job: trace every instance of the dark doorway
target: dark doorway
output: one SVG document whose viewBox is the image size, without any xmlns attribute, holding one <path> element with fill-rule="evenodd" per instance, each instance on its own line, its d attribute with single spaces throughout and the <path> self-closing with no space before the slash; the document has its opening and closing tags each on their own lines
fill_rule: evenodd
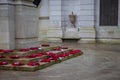
<svg viewBox="0 0 120 80">
<path fill-rule="evenodd" d="M 100 23 L 100 26 L 117 26 L 118 24 L 118 0 L 100 0 L 100 19 L 99 17 L 100 21 L 99 19 Z"/>
</svg>

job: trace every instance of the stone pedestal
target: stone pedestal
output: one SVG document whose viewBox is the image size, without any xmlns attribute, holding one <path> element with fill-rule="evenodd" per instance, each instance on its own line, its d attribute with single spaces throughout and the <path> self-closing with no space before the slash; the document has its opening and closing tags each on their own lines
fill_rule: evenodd
<svg viewBox="0 0 120 80">
<path fill-rule="evenodd" d="M 49 27 L 48 30 L 47 34 L 48 40 L 48 41 L 53 42 L 62 42 L 62 38 L 61 40 L 62 36 L 62 31 L 61 27 Z"/>
<path fill-rule="evenodd" d="M 66 31 L 64 33 L 63 38 L 67 38 L 76 39 L 81 37 L 78 35 L 79 31 L 78 33 L 78 28 L 66 28 Z"/>
<path fill-rule="evenodd" d="M 96 38 L 95 40 L 96 36 L 96 31 L 94 27 L 80 27 L 79 31 L 79 35 L 81 39 L 77 42 L 80 43 L 96 43 Z"/>
</svg>

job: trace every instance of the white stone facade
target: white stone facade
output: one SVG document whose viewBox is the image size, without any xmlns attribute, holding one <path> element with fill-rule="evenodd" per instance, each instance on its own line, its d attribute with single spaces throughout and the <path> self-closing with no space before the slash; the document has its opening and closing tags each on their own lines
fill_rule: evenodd
<svg viewBox="0 0 120 80">
<path fill-rule="evenodd" d="M 108 26 L 110 27 L 101 26 L 99 25 L 99 21 L 100 15 L 99 17 L 100 9 L 100 0 L 42 0 L 38 8 L 37 8 L 32 4 L 32 0 L 0 0 L 0 48 L 12 49 L 16 48 L 20 48 L 34 46 L 38 45 L 38 41 L 47 42 L 62 42 L 64 38 L 65 39 L 78 39 L 78 43 L 93 43 L 97 42 L 110 43 L 120 43 L 120 0 L 117 1 L 119 1 L 118 19 L 118 26 Z M 72 27 L 69 18 L 69 16 L 72 12 L 76 15 L 75 28 Z"/>
<path fill-rule="evenodd" d="M 100 42 L 104 42 L 106 43 L 111 41 L 111 43 L 120 43 L 120 27 L 119 25 L 115 27 L 111 26 L 112 27 L 102 27 L 98 25 L 99 23 L 98 18 L 99 20 L 99 10 L 100 10 L 98 6 L 99 6 L 99 1 L 101 0 L 43 0 L 41 4 L 44 5 L 49 6 L 44 8 L 40 8 L 40 12 L 45 13 L 44 9 L 47 10 L 47 17 L 48 17 L 46 21 L 44 19 L 40 19 L 40 23 L 39 28 L 41 33 L 41 29 L 43 29 L 44 28 L 44 24 L 45 28 L 40 35 L 41 35 L 43 34 L 42 38 L 41 36 L 39 37 L 40 41 L 44 41 L 44 40 L 48 41 L 57 42 L 62 42 L 62 38 L 72 38 L 70 39 L 80 38 L 78 42 L 79 43 L 95 43 L 96 41 Z M 70 31 L 70 21 L 68 15 L 72 13 L 72 10 L 76 17 L 76 24 L 75 22 L 76 28 Z M 56 32 L 59 32 L 59 34 L 57 33 L 56 35 Z M 120 0 L 119 0 L 119 4 L 120 4 Z M 120 19 L 118 20 L 119 22 L 120 20 Z M 45 25 L 46 24 L 48 24 L 49 25 Z M 77 28 L 78 30 L 78 31 L 76 30 Z M 46 16 L 45 14 L 44 17 Z M 43 25 L 41 25 L 42 23 Z M 120 15 L 120 12 L 119 13 Z M 41 18 L 41 15 L 40 16 Z"/>
</svg>

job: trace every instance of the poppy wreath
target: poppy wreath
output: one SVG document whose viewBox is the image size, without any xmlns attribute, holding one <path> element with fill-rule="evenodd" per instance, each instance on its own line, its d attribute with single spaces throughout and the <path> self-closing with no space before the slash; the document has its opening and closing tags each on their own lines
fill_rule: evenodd
<svg viewBox="0 0 120 80">
<path fill-rule="evenodd" d="M 47 55 L 49 53 L 45 52 L 40 52 L 37 54 Z"/>
<path fill-rule="evenodd" d="M 1 61 L 0 60 L 0 65 L 7 65 L 9 63 Z"/>
<path fill-rule="evenodd" d="M 40 65 L 39 62 L 30 62 L 26 65 L 31 66 L 39 66 Z"/>
<path fill-rule="evenodd" d="M 14 55 L 9 57 L 12 59 L 18 59 L 22 57 L 18 55 Z"/>
<path fill-rule="evenodd" d="M 26 58 L 36 58 L 36 55 L 28 55 L 26 56 L 24 57 Z"/>
<path fill-rule="evenodd" d="M 60 53 L 62 54 L 58 54 L 58 57 L 64 57 L 68 56 L 64 53 Z"/>
<path fill-rule="evenodd" d="M 0 52 L 5 53 L 10 53 L 15 51 L 13 50 L 5 50 L 1 49 Z"/>
<path fill-rule="evenodd" d="M 41 57 L 43 55 L 39 53 L 36 54 L 32 54 L 32 56 Z"/>
<path fill-rule="evenodd" d="M 81 52 L 81 50 L 72 50 L 77 53 Z"/>
<path fill-rule="evenodd" d="M 13 65 L 11 66 L 20 66 L 25 65 L 23 63 L 19 62 L 15 62 L 11 64 Z"/>
<path fill-rule="evenodd" d="M 55 51 L 61 51 L 62 47 L 57 48 L 53 49 Z"/>
<path fill-rule="evenodd" d="M 66 57 L 70 55 L 67 51 L 66 53 L 64 53 L 58 54 L 59 59 L 65 58 Z"/>
<path fill-rule="evenodd" d="M 49 57 L 50 60 L 58 60 L 60 58 L 57 56 L 52 56 L 54 57 Z"/>
<path fill-rule="evenodd" d="M 51 62 L 51 59 L 49 58 L 45 59 L 43 59 L 39 62 Z"/>
<path fill-rule="evenodd" d="M 31 47 L 30 50 L 39 50 L 39 47 Z"/>
<path fill-rule="evenodd" d="M 59 56 L 58 55 L 53 53 L 49 53 L 48 56 L 49 56 L 51 60 L 58 60 L 59 58 Z"/>
<path fill-rule="evenodd" d="M 24 56 L 27 58 L 32 58 L 41 57 L 43 55 L 40 53 L 36 54 L 35 54 Z"/>
<path fill-rule="evenodd" d="M 80 50 L 74 50 L 69 52 L 71 53 L 69 54 L 76 54 L 82 51 Z"/>
<path fill-rule="evenodd" d="M 18 50 L 21 52 L 26 52 L 30 50 L 31 49 L 25 48 Z"/>
<path fill-rule="evenodd" d="M 71 54 L 68 52 L 63 53 L 66 55 L 64 56 L 69 56 Z"/>
</svg>

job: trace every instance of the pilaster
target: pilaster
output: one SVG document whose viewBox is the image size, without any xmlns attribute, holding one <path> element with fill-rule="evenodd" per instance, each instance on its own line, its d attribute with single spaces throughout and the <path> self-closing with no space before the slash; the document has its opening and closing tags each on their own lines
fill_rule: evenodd
<svg viewBox="0 0 120 80">
<path fill-rule="evenodd" d="M 15 28 L 14 22 L 15 24 L 14 17 L 15 19 L 14 14 L 15 16 L 14 11 L 14 6 L 12 2 L 13 1 L 7 0 L 0 0 L 0 49 L 14 49 L 15 47 L 15 39 L 14 41 L 15 37 L 15 33 L 14 33 L 15 31 L 14 26 Z"/>
<path fill-rule="evenodd" d="M 61 37 L 62 39 L 62 34 L 61 21 L 61 0 L 50 0 L 49 4 L 50 6 L 50 11 L 49 9 L 50 13 L 49 11 L 50 15 L 50 25 L 48 29 L 47 35 L 48 39 L 48 41 L 53 42 L 62 42 Z"/>
<path fill-rule="evenodd" d="M 15 22 L 16 29 L 16 33 L 15 31 L 16 37 L 15 36 L 16 44 L 16 48 L 22 48 L 26 47 L 25 48 L 27 47 L 38 46 L 38 24 L 39 24 L 38 20 L 39 22 L 38 17 L 39 19 L 38 12 L 38 8 L 37 8 L 33 5 L 31 0 L 16 0 L 15 2 L 16 6 L 15 8 L 16 12 L 15 10 L 16 15 L 15 19 L 16 23 Z"/>
</svg>

